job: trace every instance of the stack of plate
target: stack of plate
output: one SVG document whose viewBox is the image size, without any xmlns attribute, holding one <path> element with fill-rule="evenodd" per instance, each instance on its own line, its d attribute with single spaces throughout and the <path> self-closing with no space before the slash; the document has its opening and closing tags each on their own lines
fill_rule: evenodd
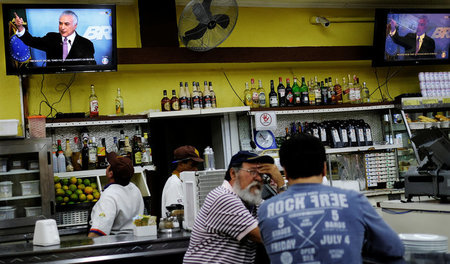
<svg viewBox="0 0 450 264">
<path fill-rule="evenodd" d="M 448 249 L 448 238 L 445 236 L 430 234 L 398 234 L 403 243 L 405 247 L 405 256 L 416 253 L 428 253 L 432 252 L 439 253 L 447 253 Z"/>
</svg>

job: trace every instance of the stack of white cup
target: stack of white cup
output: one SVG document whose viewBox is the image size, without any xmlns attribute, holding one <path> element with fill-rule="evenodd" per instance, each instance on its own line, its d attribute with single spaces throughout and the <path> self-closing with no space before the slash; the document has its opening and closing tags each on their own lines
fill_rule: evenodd
<svg viewBox="0 0 450 264">
<path fill-rule="evenodd" d="M 418 76 L 419 77 L 421 93 L 423 97 L 450 97 L 450 72 L 420 72 Z"/>
</svg>

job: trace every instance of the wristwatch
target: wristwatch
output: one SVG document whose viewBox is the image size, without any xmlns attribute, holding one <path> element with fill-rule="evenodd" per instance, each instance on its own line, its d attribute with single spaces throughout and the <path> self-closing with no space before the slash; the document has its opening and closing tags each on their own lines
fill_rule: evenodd
<svg viewBox="0 0 450 264">
<path fill-rule="evenodd" d="M 285 184 L 282 186 L 277 188 L 277 189 L 279 193 L 287 190 L 288 188 L 287 184 Z"/>
</svg>

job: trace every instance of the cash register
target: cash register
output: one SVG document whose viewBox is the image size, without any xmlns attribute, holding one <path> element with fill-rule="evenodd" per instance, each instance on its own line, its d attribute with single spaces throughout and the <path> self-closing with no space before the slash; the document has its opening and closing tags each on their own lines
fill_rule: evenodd
<svg viewBox="0 0 450 264">
<path fill-rule="evenodd" d="M 411 138 L 415 145 L 421 160 L 418 166 L 412 166 L 405 175 L 405 196 L 409 203 L 414 196 L 430 196 L 441 200 L 441 202 L 449 202 L 450 192 L 450 141 L 448 135 L 443 133 L 441 130 L 434 128 L 422 131 Z"/>
</svg>

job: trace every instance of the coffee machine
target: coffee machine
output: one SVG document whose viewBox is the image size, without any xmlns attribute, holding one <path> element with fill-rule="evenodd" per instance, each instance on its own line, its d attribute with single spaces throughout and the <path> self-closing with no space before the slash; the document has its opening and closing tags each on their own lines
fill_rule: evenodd
<svg viewBox="0 0 450 264">
<path fill-rule="evenodd" d="M 410 167 L 410 168 L 405 175 L 405 196 L 409 203 L 414 196 L 431 196 L 439 199 L 443 202 L 449 202 L 448 197 L 450 197 L 450 142 L 448 135 L 444 134 L 441 130 L 434 128 L 428 130 L 422 131 L 412 138 L 411 139 L 416 146 L 421 161 L 419 165 Z"/>
</svg>

